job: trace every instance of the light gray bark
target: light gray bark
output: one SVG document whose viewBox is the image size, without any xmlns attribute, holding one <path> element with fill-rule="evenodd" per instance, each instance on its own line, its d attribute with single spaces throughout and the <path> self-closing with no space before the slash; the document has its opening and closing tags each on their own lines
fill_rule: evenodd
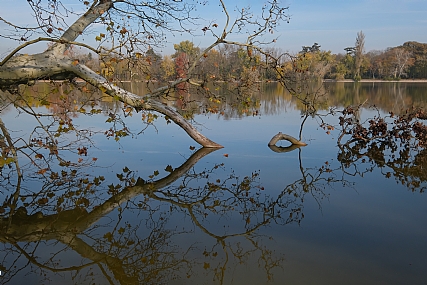
<svg viewBox="0 0 427 285">
<path fill-rule="evenodd" d="M 306 146 L 307 144 L 289 135 L 279 132 L 279 133 L 274 136 L 270 141 L 268 144 L 270 146 L 274 146 L 280 140 L 286 140 L 290 142 L 294 145 L 302 146 Z"/>
</svg>

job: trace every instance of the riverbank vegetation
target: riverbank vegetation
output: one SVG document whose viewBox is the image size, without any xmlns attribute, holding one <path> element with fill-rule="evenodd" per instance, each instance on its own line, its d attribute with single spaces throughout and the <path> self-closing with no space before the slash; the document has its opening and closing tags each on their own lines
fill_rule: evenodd
<svg viewBox="0 0 427 285">
<path fill-rule="evenodd" d="M 189 62 L 201 56 L 200 62 L 196 65 L 193 73 L 195 78 L 200 81 L 239 81 L 251 79 L 251 81 L 277 81 L 282 75 L 288 78 L 299 79 L 304 78 L 334 80 L 383 80 L 387 81 L 392 80 L 411 79 L 418 80 L 427 79 L 427 44 L 413 41 L 403 43 L 401 46 L 391 47 L 381 50 L 375 50 L 364 52 L 364 35 L 360 31 L 355 47 L 346 47 L 343 53 L 334 54 L 330 51 L 323 50 L 317 42 L 310 46 L 303 46 L 300 52 L 293 54 L 283 52 L 279 47 L 272 47 L 265 49 L 268 54 L 278 59 L 276 67 L 272 69 L 265 54 L 241 46 L 231 45 L 221 45 L 202 54 L 202 48 L 187 40 L 174 45 L 175 53 L 163 55 L 152 48 L 143 53 L 135 53 L 128 57 L 119 57 L 110 55 L 95 59 L 91 53 L 74 52 L 72 57 L 86 64 L 111 80 L 118 81 L 172 81 L 188 72 Z"/>
</svg>

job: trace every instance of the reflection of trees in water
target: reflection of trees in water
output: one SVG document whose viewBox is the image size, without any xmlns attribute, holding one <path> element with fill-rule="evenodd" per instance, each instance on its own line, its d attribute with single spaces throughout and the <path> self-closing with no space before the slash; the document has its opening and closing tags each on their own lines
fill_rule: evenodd
<svg viewBox="0 0 427 285">
<path fill-rule="evenodd" d="M 329 102 L 330 106 L 341 106 L 345 107 L 350 106 L 356 106 L 366 101 L 368 105 L 374 105 L 380 110 L 384 112 L 393 112 L 397 114 L 404 110 L 413 106 L 426 108 L 424 97 L 425 97 L 426 84 L 424 83 L 387 82 L 371 82 L 353 83 L 338 82 L 336 83 L 324 83 L 329 93 Z"/>
<path fill-rule="evenodd" d="M 245 113 L 245 100 L 236 96 L 232 93 L 219 95 L 228 96 L 226 101 L 227 103 L 234 102 L 234 106 L 221 105 L 219 109 L 225 111 L 224 118 L 240 117 L 246 115 L 253 115 L 256 110 L 256 114 L 265 115 L 272 115 L 279 114 L 287 110 L 297 109 L 305 113 L 306 105 L 301 100 L 301 98 L 312 101 L 316 110 L 326 110 L 336 107 L 341 107 L 354 106 L 365 102 L 369 105 L 374 105 L 380 110 L 384 112 L 390 112 L 399 113 L 403 110 L 413 106 L 427 108 L 424 97 L 425 96 L 426 83 L 384 82 L 361 83 L 345 82 L 324 83 L 318 82 L 308 82 L 293 87 L 294 92 L 292 93 L 278 83 L 273 82 L 269 83 L 261 83 L 259 89 L 252 92 L 246 99 L 250 98 L 251 102 L 260 102 Z M 309 99 L 315 96 L 315 100 Z"/>
<path fill-rule="evenodd" d="M 105 282 L 125 284 L 151 283 L 156 284 L 167 284 L 173 279 L 206 277 L 213 278 L 219 283 L 225 283 L 233 271 L 241 264 L 260 267 L 267 280 L 273 278 L 274 270 L 282 266 L 283 257 L 264 245 L 267 237 L 260 235 L 260 229 L 271 224 L 301 223 L 304 202 L 310 195 L 319 201 L 325 196 L 322 186 L 332 181 L 322 177 L 332 173 L 318 169 L 301 169 L 302 178 L 289 185 L 277 196 L 270 196 L 261 184 L 259 171 L 245 176 L 237 175 L 223 164 L 199 171 L 195 167 L 198 161 L 215 149 L 201 149 L 195 152 L 179 167 L 166 166 L 165 171 L 170 173 L 161 179 L 157 170 L 144 179 L 135 171 L 125 166 L 114 177 L 94 174 L 89 169 L 98 168 L 86 145 L 94 143 L 89 136 L 74 136 L 80 130 L 73 130 L 72 137 L 66 132 L 58 132 L 58 126 L 66 127 L 58 119 L 47 129 L 35 115 L 35 121 L 40 129 L 39 137 L 44 133 L 45 138 L 12 137 L 17 133 L 8 131 L 2 122 L 2 154 L 11 160 L 4 162 L 1 169 L 2 201 L 0 208 L 0 240 L 2 244 L 0 255 L 1 269 L 4 273 L 1 283 L 12 283 L 18 280 L 43 276 L 39 283 L 47 282 L 61 276 L 72 277 L 75 283 L 88 282 Z"/>
<path fill-rule="evenodd" d="M 386 117 L 379 114 L 363 123 L 353 118 L 357 107 L 353 108 L 349 107 L 344 109 L 340 118 L 340 123 L 341 129 L 338 141 L 339 150 L 338 159 L 342 165 L 346 172 L 351 171 L 353 175 L 362 175 L 366 172 L 369 172 L 376 168 L 380 169 L 382 174 L 387 178 L 394 177 L 398 183 L 405 185 L 409 190 L 423 192 L 425 191 L 427 179 L 427 153 L 425 148 L 427 145 L 427 128 L 423 122 L 427 117 L 422 109 L 414 108 L 408 110 L 402 115 L 396 115 L 392 113 Z"/>
<path fill-rule="evenodd" d="M 280 265 L 281 257 L 275 257 L 272 251 L 262 245 L 262 238 L 257 234 L 257 230 L 273 221 L 284 224 L 301 221 L 301 205 L 295 202 L 301 198 L 292 191 L 283 192 L 279 197 L 272 199 L 262 193 L 263 188 L 257 184 L 258 172 L 242 179 L 232 173 L 224 179 L 216 178 L 216 171 L 224 170 L 224 165 L 218 165 L 211 169 L 197 173 L 191 170 L 199 159 L 210 153 L 213 149 L 201 149 L 193 154 L 183 165 L 171 171 L 169 175 L 161 179 L 144 181 L 125 168 L 122 173 L 117 174 L 118 183 L 107 184 L 103 177 L 89 177 L 72 170 L 52 180 L 47 178 L 39 191 L 33 188 L 16 188 L 19 199 L 12 201 L 6 197 L 2 207 L 1 233 L 3 264 L 6 274 L 2 280 L 11 280 L 23 270 L 44 274 L 48 272 L 61 273 L 69 271 L 78 278 L 98 278 L 102 276 L 108 280 L 119 280 L 120 284 L 151 283 L 155 284 L 164 283 L 185 273 L 190 277 L 198 274 L 201 268 L 208 269 L 222 283 L 226 277 L 226 272 L 237 262 L 246 262 L 254 255 L 258 263 L 266 270 L 267 278 L 272 278 L 272 270 Z M 194 243 L 187 248 L 173 240 L 178 236 L 189 235 L 190 240 L 194 229 L 188 228 L 186 224 L 176 225 L 176 219 L 184 220 L 189 217 L 196 231 L 212 238 L 213 244 L 202 251 L 203 258 L 193 259 L 194 252 L 201 253 L 202 249 Z M 67 265 L 67 255 L 77 252 L 83 260 L 76 265 Z M 43 256 L 47 247 L 53 250 L 50 257 Z M 10 215 L 13 207 L 17 210 Z M 179 178 L 179 184 L 174 184 Z"/>
<path fill-rule="evenodd" d="M 196 170 L 197 162 L 214 150 L 202 149 L 195 152 L 179 167 L 166 166 L 167 175 L 161 179 L 157 170 L 145 179 L 124 165 L 115 177 L 91 174 L 87 170 L 97 165 L 88 148 L 90 144 L 96 145 L 86 128 L 79 129 L 62 115 L 49 114 L 46 120 L 35 107 L 27 106 L 27 110 L 37 123 L 27 138 L 21 133 L 9 132 L 2 121 L 0 143 L 2 151 L 1 180 L 3 201 L 0 211 L 1 269 L 6 271 L 0 282 L 11 283 L 31 272 L 49 279 L 54 279 L 56 274 L 72 276 L 76 283 L 91 280 L 125 284 L 145 283 L 166 284 L 172 279 L 210 277 L 223 284 L 240 263 L 257 264 L 268 279 L 273 277 L 273 271 L 281 266 L 283 258 L 264 245 L 267 238 L 259 234 L 266 225 L 300 223 L 304 217 L 304 204 L 309 199 L 317 200 L 320 208 L 322 199 L 327 198 L 329 189 L 335 185 L 353 186 L 345 178 L 379 168 L 387 178 L 393 176 L 411 189 L 423 191 L 425 179 L 425 129 L 416 122 L 425 115 L 418 110 L 400 118 L 394 128 L 385 130 L 380 116 L 365 126 L 352 117 L 356 112 L 346 111 L 342 119 L 342 137 L 339 141 L 338 168 L 333 168 L 328 161 L 317 167 L 304 168 L 300 149 L 299 166 L 301 177 L 288 185 L 278 194 L 273 196 L 263 189 L 259 171 L 241 177 L 221 163 L 209 169 Z M 76 113 L 95 116 L 97 112 L 90 113 L 90 109 Z M 193 236 L 202 237 L 199 242 L 192 242 Z M 74 109 L 72 104 L 65 108 Z"/>
<path fill-rule="evenodd" d="M 262 115 L 274 115 L 290 109 L 305 111 L 306 105 L 301 101 L 301 97 L 315 97 L 316 110 L 327 110 L 332 107 L 343 107 L 359 105 L 364 102 L 386 112 L 398 113 L 411 106 L 425 107 L 425 83 L 385 82 L 358 83 L 348 82 L 323 83 L 319 82 L 305 83 L 294 87 L 295 95 L 291 93 L 279 83 L 274 82 L 264 83 L 259 83 L 250 89 L 246 89 L 237 83 L 225 82 L 208 83 L 204 88 L 192 89 L 184 96 L 179 92 L 169 92 L 159 99 L 164 103 L 176 107 L 188 119 L 193 118 L 195 114 L 207 113 L 216 114 L 223 119 L 240 118 L 245 116 Z M 90 86 L 79 83 L 71 84 L 65 83 L 40 83 L 26 88 L 23 97 L 33 107 L 44 106 L 54 112 L 73 111 L 75 116 L 82 112 L 93 112 L 98 109 L 107 114 L 111 112 L 120 113 L 121 104 L 93 90 Z M 132 82 L 128 83 L 122 83 L 124 88 L 128 89 L 137 94 L 144 94 L 156 87 L 159 83 Z M 0 93 L 3 99 L 3 105 L 6 105 L 4 93 Z M 97 108 L 92 104 L 96 102 Z"/>
</svg>

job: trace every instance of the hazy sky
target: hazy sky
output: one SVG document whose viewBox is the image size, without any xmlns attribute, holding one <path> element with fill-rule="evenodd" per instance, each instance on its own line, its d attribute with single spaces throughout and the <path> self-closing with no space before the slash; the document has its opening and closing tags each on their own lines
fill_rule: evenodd
<svg viewBox="0 0 427 285">
<path fill-rule="evenodd" d="M 365 47 L 367 51 L 401 45 L 407 41 L 427 42 L 427 0 L 308 0 L 288 0 L 292 17 L 290 24 L 281 26 L 282 41 L 287 43 L 289 50 L 294 50 L 303 45 L 310 45 L 314 42 L 318 42 L 324 50 L 330 50 L 335 53 L 340 52 L 346 47 L 354 45 L 357 32 L 361 30 L 365 33 Z"/>
<path fill-rule="evenodd" d="M 365 51 L 376 49 L 382 50 L 388 47 L 400 45 L 407 41 L 415 41 L 427 43 L 427 0 L 287 0 L 283 2 L 289 6 L 290 24 L 282 23 L 274 36 L 280 36 L 276 46 L 285 51 L 296 52 L 300 51 L 302 45 L 311 45 L 315 42 L 320 44 L 322 50 L 330 50 L 334 53 L 344 52 L 343 48 L 354 45 L 357 32 L 361 30 L 365 33 Z M 28 24 L 31 17 L 26 0 L 0 0 L 0 16 L 21 25 Z M 224 19 L 218 7 L 218 2 L 209 0 L 204 8 L 200 8 L 197 12 L 206 20 L 212 19 L 220 25 Z M 170 54 L 173 50 L 171 45 L 185 39 L 191 40 L 202 47 L 207 46 L 210 42 L 206 36 L 192 37 L 178 35 L 167 40 L 171 43 L 163 51 Z M 226 1 L 231 12 L 235 6 L 251 6 L 254 13 L 260 10 L 262 0 L 245 1 L 241 0 Z M 6 41 L 0 38 L 0 58 L 4 56 L 6 50 L 11 49 L 12 45 Z M 75 4 L 77 0 L 64 0 L 66 2 Z M 5 25 L 0 23 L 0 30 L 5 29 Z M 84 41 L 89 42 L 94 36 Z"/>
</svg>

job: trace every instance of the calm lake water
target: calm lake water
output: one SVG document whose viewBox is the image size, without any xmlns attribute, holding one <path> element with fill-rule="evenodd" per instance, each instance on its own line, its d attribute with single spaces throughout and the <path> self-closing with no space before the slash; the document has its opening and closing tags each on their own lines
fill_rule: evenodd
<svg viewBox="0 0 427 285">
<path fill-rule="evenodd" d="M 215 113 L 193 115 L 193 120 L 203 134 L 225 147 L 217 150 L 202 149 L 177 126 L 160 117 L 145 130 L 139 112 L 125 118 L 126 127 L 135 135 L 121 137 L 117 142 L 113 136 L 106 138 L 106 132 L 114 122 L 106 122 L 118 104 L 105 101 L 100 115 L 88 116 L 76 113 L 73 118 L 74 127 L 89 128 L 86 137 L 77 137 L 72 131 L 58 138 L 59 144 L 65 148 L 72 142 L 71 151 L 59 151 L 65 162 L 61 163 L 43 141 L 48 139 L 38 123 L 35 118 L 4 103 L 0 117 L 18 149 L 19 165 L 24 179 L 18 179 L 15 164 L 3 165 L 0 196 L 2 202 L 0 243 L 0 284 L 337 284 L 427 284 L 427 239 L 426 154 L 421 148 L 404 154 L 384 148 L 372 154 L 364 150 L 351 152 L 337 147 L 339 114 L 308 118 L 303 127 L 302 140 L 309 145 L 291 151 L 275 152 L 266 145 L 278 131 L 298 138 L 302 120 L 302 105 L 275 83 L 264 85 L 251 102 L 256 102 L 255 107 L 223 106 Z M 318 92 L 322 94 L 318 109 L 320 114 L 327 114 L 332 107 L 342 111 L 343 106 L 365 104 L 358 116 L 362 120 L 392 111 L 398 113 L 412 106 L 427 107 L 427 83 L 379 83 L 326 83 Z M 53 110 L 34 102 L 33 110 L 49 114 Z M 47 130 L 51 119 L 39 116 L 39 120 Z M 126 87 L 139 93 L 145 87 L 135 84 Z M 320 127 L 322 120 L 335 128 L 329 130 Z M 287 144 L 281 141 L 278 145 L 283 151 Z M 232 95 L 226 94 L 226 102 L 232 102 Z M 123 128 L 116 120 L 116 130 Z M 58 124 L 51 127 L 58 132 Z"/>
</svg>

